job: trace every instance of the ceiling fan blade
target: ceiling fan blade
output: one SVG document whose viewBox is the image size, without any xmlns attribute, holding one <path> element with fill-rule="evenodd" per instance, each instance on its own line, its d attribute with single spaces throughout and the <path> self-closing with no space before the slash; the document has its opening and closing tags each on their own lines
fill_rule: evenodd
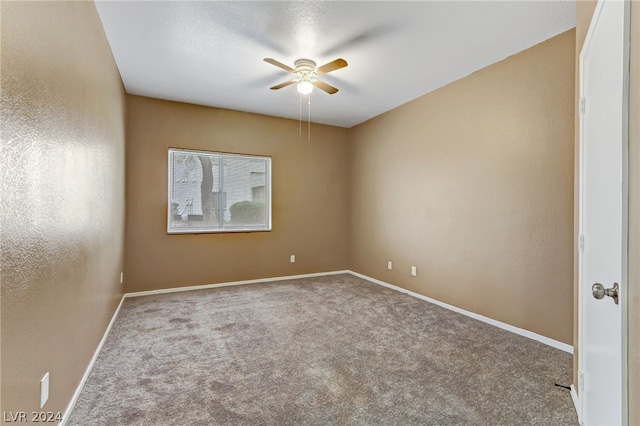
<svg viewBox="0 0 640 426">
<path fill-rule="evenodd" d="M 297 82 L 297 79 L 295 79 L 277 85 L 270 88 L 272 90 L 277 90 L 292 84 Z"/>
<path fill-rule="evenodd" d="M 313 85 L 326 92 L 329 94 L 334 94 L 339 91 L 338 90 L 338 89 L 328 84 L 318 80 L 312 82 Z"/>
<path fill-rule="evenodd" d="M 263 60 L 266 62 L 281 68 L 290 73 L 295 73 L 295 69 L 292 68 L 274 59 L 270 58 L 264 58 Z"/>
<path fill-rule="evenodd" d="M 316 73 L 319 75 L 325 74 L 330 72 L 347 66 L 348 64 L 345 59 L 339 58 L 335 60 L 328 63 L 317 68 L 316 69 Z"/>
</svg>

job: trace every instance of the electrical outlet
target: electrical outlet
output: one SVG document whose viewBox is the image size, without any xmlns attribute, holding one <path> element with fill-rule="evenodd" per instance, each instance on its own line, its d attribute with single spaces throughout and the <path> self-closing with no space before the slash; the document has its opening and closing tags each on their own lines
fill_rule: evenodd
<svg viewBox="0 0 640 426">
<path fill-rule="evenodd" d="M 291 263 L 295 263 L 296 259 L 296 256 L 295 255 L 291 255 L 290 257 L 290 261 Z"/>
<path fill-rule="evenodd" d="M 417 276 L 417 270 L 416 266 L 411 266 L 411 276 Z"/>
<path fill-rule="evenodd" d="M 123 272 L 121 272 L 120 277 L 120 282 L 122 285 L 123 281 Z"/>
<path fill-rule="evenodd" d="M 43 408 L 49 397 L 49 372 L 47 372 L 40 382 L 40 408 Z"/>
<path fill-rule="evenodd" d="M 392 261 L 388 261 L 387 266 L 388 270 L 392 270 Z"/>
</svg>

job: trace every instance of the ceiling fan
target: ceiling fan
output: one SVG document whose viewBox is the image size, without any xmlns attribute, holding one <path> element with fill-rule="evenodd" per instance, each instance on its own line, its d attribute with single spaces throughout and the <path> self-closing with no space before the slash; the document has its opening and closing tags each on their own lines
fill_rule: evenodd
<svg viewBox="0 0 640 426">
<path fill-rule="evenodd" d="M 299 93 L 304 95 L 309 94 L 313 91 L 314 86 L 330 94 L 335 94 L 338 89 L 324 82 L 318 80 L 317 76 L 331 72 L 347 66 L 347 62 L 341 58 L 336 59 L 324 65 L 317 67 L 314 61 L 307 59 L 299 59 L 295 61 L 294 69 L 272 58 L 264 58 L 263 60 L 288 72 L 298 76 L 294 79 L 269 88 L 272 90 L 277 90 L 295 83 L 297 83 L 297 89 Z"/>
</svg>

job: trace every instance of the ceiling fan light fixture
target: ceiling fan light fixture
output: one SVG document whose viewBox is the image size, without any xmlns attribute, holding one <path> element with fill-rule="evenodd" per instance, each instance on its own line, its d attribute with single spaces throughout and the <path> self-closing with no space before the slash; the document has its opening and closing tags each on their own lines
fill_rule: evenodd
<svg viewBox="0 0 640 426">
<path fill-rule="evenodd" d="M 317 68 L 314 61 L 307 59 L 299 59 L 295 61 L 295 68 L 292 68 L 272 58 L 262 58 L 265 62 L 269 63 L 297 76 L 289 81 L 276 85 L 270 88 L 272 90 L 277 90 L 293 84 L 297 84 L 297 91 L 302 95 L 309 95 L 313 90 L 314 86 L 331 95 L 337 93 L 338 89 L 316 78 L 321 75 L 346 67 L 348 64 L 344 59 L 340 58 L 334 60 Z"/>
<path fill-rule="evenodd" d="M 312 93 L 314 87 L 312 83 L 308 77 L 302 77 L 298 83 L 297 86 L 297 91 L 302 95 L 307 95 L 311 93 Z"/>
</svg>

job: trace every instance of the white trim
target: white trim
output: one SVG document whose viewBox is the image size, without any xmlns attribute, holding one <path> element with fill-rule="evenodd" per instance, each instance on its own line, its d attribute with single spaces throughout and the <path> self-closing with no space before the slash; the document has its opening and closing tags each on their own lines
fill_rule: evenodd
<svg viewBox="0 0 640 426">
<path fill-rule="evenodd" d="M 574 407 L 578 416 L 578 421 L 580 425 L 584 425 L 583 424 L 581 417 L 581 410 L 579 409 L 581 406 L 580 404 L 580 400 L 574 385 L 570 385 L 570 393 Z"/>
<path fill-rule="evenodd" d="M 62 417 L 60 424 L 60 426 L 64 426 L 76 403 L 84 386 L 101 351 L 120 311 L 122 305 L 125 298 L 125 296 L 123 295 L 104 333 L 102 338 L 97 347 L 75 392 L 72 397 Z"/>
<path fill-rule="evenodd" d="M 208 289 L 215 288 L 241 285 L 259 283 L 297 279 L 330 275 L 345 274 L 352 272 L 348 270 L 340 270 L 338 271 L 330 271 L 326 272 L 295 275 L 275 277 L 258 279 L 237 281 L 213 284 L 208 284 L 192 286 L 178 287 L 171 288 L 137 292 L 125 293 L 124 298 L 136 297 L 161 294 Z"/>
<path fill-rule="evenodd" d="M 349 271 L 351 274 L 374 283 L 409 295 L 428 302 L 432 303 L 450 310 L 500 328 L 545 344 L 569 353 L 573 355 L 573 348 L 572 346 L 541 335 L 483 316 L 425 296 L 414 292 L 356 272 Z"/>
</svg>

